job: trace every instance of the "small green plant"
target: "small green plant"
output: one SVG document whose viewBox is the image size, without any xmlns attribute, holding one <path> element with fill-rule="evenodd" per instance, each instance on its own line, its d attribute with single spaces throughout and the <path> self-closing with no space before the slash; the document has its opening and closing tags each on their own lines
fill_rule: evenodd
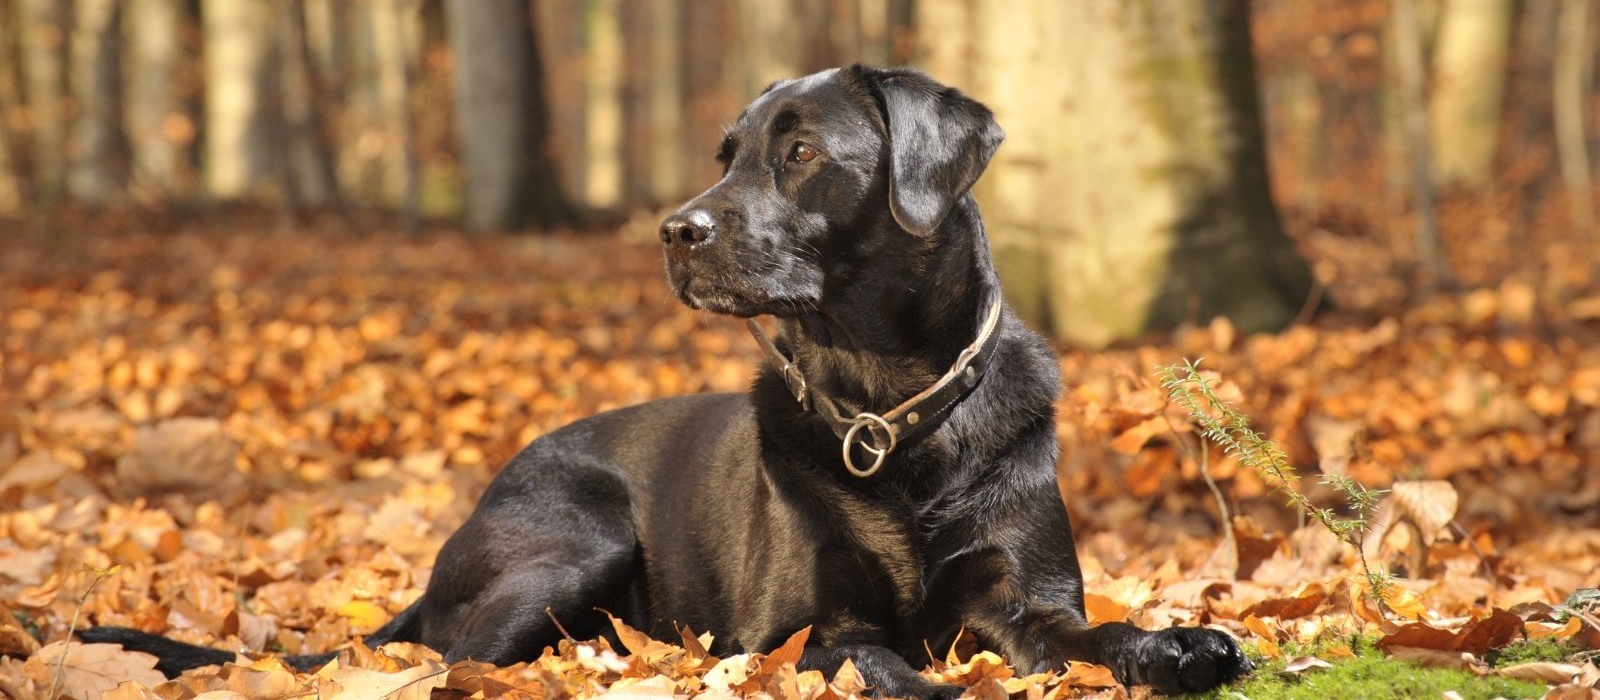
<svg viewBox="0 0 1600 700">
<path fill-rule="evenodd" d="M 1284 494 L 1290 504 L 1320 523 L 1336 536 L 1355 548 L 1374 601 L 1385 601 L 1385 592 L 1394 584 L 1387 571 L 1373 569 L 1364 557 L 1362 545 L 1377 507 L 1386 491 L 1367 488 L 1344 474 L 1325 474 L 1320 481 L 1344 494 L 1353 516 L 1347 518 L 1339 516 L 1333 509 L 1318 507 L 1295 486 L 1300 481 L 1282 450 L 1251 428 L 1247 418 L 1216 394 L 1213 380 L 1207 379 L 1199 370 L 1200 360 L 1159 368 L 1158 375 L 1170 401 L 1186 409 L 1203 437 L 1222 448 L 1224 452 L 1261 474 L 1275 491 Z"/>
<path fill-rule="evenodd" d="M 1565 662 L 1581 651 L 1577 646 L 1567 641 L 1548 638 L 1518 640 L 1492 653 L 1487 659 L 1496 667 L 1503 667 L 1522 663 L 1542 661 L 1549 662 Z"/>
</svg>

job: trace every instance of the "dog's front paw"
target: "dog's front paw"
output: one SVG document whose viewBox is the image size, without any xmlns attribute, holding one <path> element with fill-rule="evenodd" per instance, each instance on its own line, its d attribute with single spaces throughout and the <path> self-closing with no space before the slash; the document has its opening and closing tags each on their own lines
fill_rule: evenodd
<svg viewBox="0 0 1600 700">
<path fill-rule="evenodd" d="M 1135 656 L 1138 680 L 1162 694 L 1205 692 L 1253 671 L 1253 665 L 1243 654 L 1233 638 L 1222 632 L 1210 629 L 1178 627 L 1152 633 L 1138 643 Z"/>
</svg>

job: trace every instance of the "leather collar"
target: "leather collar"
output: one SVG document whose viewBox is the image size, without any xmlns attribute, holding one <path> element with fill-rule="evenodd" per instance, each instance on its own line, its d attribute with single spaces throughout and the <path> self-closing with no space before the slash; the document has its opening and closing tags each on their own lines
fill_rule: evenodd
<svg viewBox="0 0 1600 700">
<path fill-rule="evenodd" d="M 843 461 L 848 471 L 858 477 L 867 477 L 875 474 L 899 444 L 937 427 L 952 408 L 968 395 L 982 379 L 999 345 L 998 329 L 1003 303 L 997 293 L 976 339 L 960 353 L 951 368 L 932 385 L 882 415 L 863 410 L 851 418 L 843 414 L 837 401 L 820 390 L 810 386 L 797 362 L 784 355 L 760 324 L 753 319 L 747 321 L 748 327 L 771 365 L 783 379 L 803 410 L 817 412 L 841 441 Z M 856 466 L 853 451 L 857 446 L 873 459 L 872 465 L 863 468 Z"/>
</svg>

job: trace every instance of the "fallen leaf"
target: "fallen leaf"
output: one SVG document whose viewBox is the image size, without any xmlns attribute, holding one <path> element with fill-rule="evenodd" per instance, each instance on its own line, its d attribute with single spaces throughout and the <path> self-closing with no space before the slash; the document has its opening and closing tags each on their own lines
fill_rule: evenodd
<svg viewBox="0 0 1600 700">
<path fill-rule="evenodd" d="M 393 672 L 383 672 L 357 668 L 341 667 L 317 673 L 321 682 L 317 695 L 328 700 L 371 700 L 378 698 L 401 700 L 426 700 L 434 689 L 444 685 L 449 668 L 444 664 L 430 661 L 414 667 Z"/>
<path fill-rule="evenodd" d="M 1436 649 L 1401 646 L 1393 646 L 1385 649 L 1390 656 L 1395 659 L 1427 667 L 1484 671 L 1481 665 L 1472 654 L 1464 652 L 1455 652 Z"/>
<path fill-rule="evenodd" d="M 1262 654 L 1270 659 L 1277 659 L 1282 657 L 1282 652 L 1275 633 L 1261 620 L 1253 615 L 1249 615 L 1242 622 L 1247 629 L 1257 636 L 1260 650 Z"/>
<path fill-rule="evenodd" d="M 201 497 L 238 496 L 244 478 L 234 464 L 239 447 L 224 432 L 220 421 L 210 418 L 183 417 L 161 422 L 152 427 L 139 427 L 130 450 L 117 459 L 115 470 L 117 489 L 129 495 L 147 495 L 167 493 L 180 493 Z"/>
<path fill-rule="evenodd" d="M 1575 664 L 1548 662 L 1528 662 L 1500 668 L 1495 671 L 1496 675 L 1518 679 L 1544 682 L 1554 684 L 1568 683 L 1580 675 L 1582 671 L 1581 667 Z"/>
<path fill-rule="evenodd" d="M 61 692 L 75 698 L 97 698 L 126 681 L 131 681 L 152 687 L 164 681 L 165 677 L 155 669 L 157 657 L 140 652 L 125 651 L 120 645 L 55 642 L 41 648 L 26 661 L 23 672 L 43 687 L 50 687 L 59 668 Z"/>
<path fill-rule="evenodd" d="M 335 612 L 349 620 L 353 630 L 359 634 L 367 634 L 375 630 L 388 620 L 391 616 L 382 607 L 369 601 L 361 600 L 353 600 L 338 607 Z"/>
<path fill-rule="evenodd" d="M 1294 658 L 1286 662 L 1283 672 L 1289 674 L 1296 675 L 1300 675 L 1306 672 L 1319 669 L 1332 668 L 1333 664 L 1315 656 L 1303 656 Z"/>
</svg>

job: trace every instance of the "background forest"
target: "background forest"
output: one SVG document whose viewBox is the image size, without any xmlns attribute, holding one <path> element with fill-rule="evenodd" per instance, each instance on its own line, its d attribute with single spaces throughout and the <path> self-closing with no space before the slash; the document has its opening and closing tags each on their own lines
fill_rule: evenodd
<svg viewBox="0 0 1600 700">
<path fill-rule="evenodd" d="M 681 308 L 663 283 L 657 228 L 664 214 L 720 177 L 712 155 L 725 127 L 768 82 L 850 62 L 915 66 L 989 104 L 1009 136 L 976 189 L 1010 303 L 1057 342 L 1064 376 L 1058 474 L 1079 537 L 1092 621 L 1209 625 L 1238 635 L 1267 670 L 1238 691 L 1249 697 L 1503 697 L 1600 698 L 1600 289 L 1595 197 L 1600 7 L 1578 0 L 0 0 L 0 696 L 171 698 L 226 691 L 250 697 L 381 697 L 410 688 L 446 697 L 769 696 L 783 700 L 855 700 L 857 681 L 798 674 L 781 657 L 710 659 L 695 636 L 655 643 L 619 629 L 619 647 L 566 644 L 530 665 L 444 664 L 424 648 L 353 649 L 335 666 L 310 675 L 251 658 L 164 684 L 144 658 L 64 641 L 72 625 L 121 624 L 253 654 L 332 649 L 380 625 L 419 596 L 438 550 L 503 461 L 533 437 L 593 412 L 686 392 L 743 390 L 761 359 L 740 325 Z M 1277 444 L 1312 505 L 1371 526 L 1353 547 L 1291 506 L 1263 473 L 1202 437 L 1204 420 L 1170 400 L 1156 369 L 1199 357 L 1213 389 Z M 988 698 L 1127 697 L 1095 667 L 1024 677 L 968 648 L 930 651 L 930 673 Z M 1364 515 L 1326 477 L 1387 490 Z M 1366 585 L 1365 562 L 1397 576 L 1378 592 Z"/>
</svg>

